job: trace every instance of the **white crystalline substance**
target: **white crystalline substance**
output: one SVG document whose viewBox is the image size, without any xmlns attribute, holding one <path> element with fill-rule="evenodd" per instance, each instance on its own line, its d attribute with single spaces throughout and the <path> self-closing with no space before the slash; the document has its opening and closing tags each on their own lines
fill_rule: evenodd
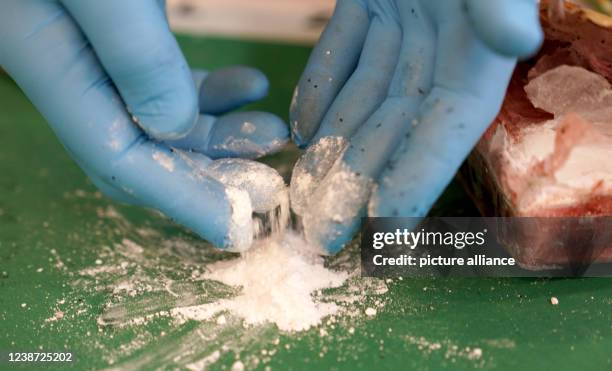
<svg viewBox="0 0 612 371">
<path fill-rule="evenodd" d="M 273 232 L 279 232 L 283 230 L 289 220 L 289 194 L 283 179 L 276 170 L 263 164 L 245 159 L 223 159 L 214 161 L 205 169 L 206 173 L 219 181 L 229 188 L 228 193 L 232 205 L 232 230 L 230 234 L 231 240 L 233 246 L 230 251 L 244 251 L 250 247 L 254 236 L 263 232 L 259 220 L 252 221 L 252 213 L 271 214 L 279 207 L 277 218 L 272 226 Z M 249 206 L 243 196 L 235 193 L 237 189 L 246 193 L 249 200 Z M 250 237 L 246 235 L 250 233 Z"/>
<path fill-rule="evenodd" d="M 253 210 L 261 213 L 269 211 L 286 202 L 288 198 L 288 193 L 283 178 L 279 175 L 277 171 L 270 167 L 260 163 L 243 159 L 221 159 L 212 162 L 207 169 L 211 175 L 225 185 L 245 190 L 249 194 Z"/>
<path fill-rule="evenodd" d="M 551 304 L 554 305 L 558 305 L 559 303 L 559 299 L 556 297 L 551 297 L 550 300 Z"/>
<path fill-rule="evenodd" d="M 226 195 L 231 207 L 231 219 L 228 233 L 231 245 L 228 249 L 228 251 L 240 252 L 248 249 L 252 246 L 254 232 L 253 227 L 252 214 L 253 210 L 248 192 L 234 187 L 226 187 Z"/>
<path fill-rule="evenodd" d="M 530 100 L 534 106 L 555 115 L 556 119 L 571 112 L 579 113 L 581 117 L 589 121 L 608 123 L 612 121 L 612 88 L 605 78 L 581 67 L 562 65 L 545 73 L 529 82 L 525 89 Z"/>
<path fill-rule="evenodd" d="M 197 306 L 174 309 L 172 314 L 188 319 L 201 320 L 211 318 L 218 312 L 227 310 L 243 318 L 248 324 L 275 323 L 282 331 L 302 331 L 320 323 L 322 318 L 336 313 L 338 309 L 337 304 L 317 302 L 313 297 L 314 293 L 322 289 L 341 286 L 348 277 L 348 273 L 331 271 L 325 268 L 321 257 L 306 253 L 309 249 L 302 238 L 288 231 L 281 240 L 273 239 L 258 242 L 255 247 L 235 260 L 218 262 L 207 267 L 206 279 L 216 280 L 229 285 L 242 287 L 242 294 L 234 298 Z"/>
<path fill-rule="evenodd" d="M 288 142 L 285 140 L 275 139 L 264 146 L 247 138 L 237 138 L 229 135 L 222 143 L 213 146 L 213 149 L 223 151 L 227 151 L 239 154 L 250 155 L 251 158 L 256 158 L 280 150 Z"/>
<path fill-rule="evenodd" d="M 544 123 L 527 127 L 519 134 L 520 140 L 516 141 L 498 132 L 494 141 L 504 147 L 503 154 L 519 177 L 531 177 L 529 172 L 536 163 L 544 160 L 554 152 L 558 125 L 571 113 L 576 114 L 594 126 L 604 139 L 575 145 L 566 161 L 554 174 L 554 181 L 533 182 L 520 196 L 518 208 L 525 212 L 543 207 L 570 205 L 581 197 L 590 195 L 596 185 L 603 191 L 612 189 L 612 142 L 612 87 L 606 79 L 581 67 L 569 66 L 564 65 L 551 70 L 530 81 L 525 90 L 533 105 L 553 114 L 556 118 Z"/>
<path fill-rule="evenodd" d="M 320 183 L 344 151 L 347 145 L 347 141 L 341 137 L 324 137 L 310 147 L 301 157 L 296 164 L 293 171 L 290 188 L 291 207 L 296 214 L 301 215 L 305 212 L 308 203 Z"/>
<path fill-rule="evenodd" d="M 308 242 L 316 246 L 322 241 L 334 241 L 336 231 L 333 225 L 349 223 L 357 217 L 369 198 L 374 184 L 371 178 L 352 172 L 340 158 L 325 177 L 311 196 L 310 201 L 302 216 L 302 221 L 305 235 Z"/>
</svg>

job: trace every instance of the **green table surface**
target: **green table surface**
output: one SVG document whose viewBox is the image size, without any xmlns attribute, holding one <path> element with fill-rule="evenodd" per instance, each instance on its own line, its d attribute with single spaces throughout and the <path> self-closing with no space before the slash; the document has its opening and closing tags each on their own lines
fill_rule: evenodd
<svg viewBox="0 0 612 371">
<path fill-rule="evenodd" d="M 222 329 L 205 322 L 191 321 L 178 325 L 167 318 L 155 318 L 141 325 L 98 326 L 100 315 L 112 321 L 109 305 L 114 303 L 113 290 L 124 277 L 108 274 L 91 278 L 82 272 L 127 258 L 129 275 L 138 267 L 154 286 L 167 277 L 184 291 L 205 297 L 211 290 L 223 293 L 229 289 L 218 286 L 199 287 L 188 278 L 194 267 L 181 271 L 181 254 L 187 251 L 202 262 L 225 257 L 188 232 L 152 212 L 116 204 L 100 195 L 62 148 L 44 121 L 8 76 L 0 76 L 0 351 L 72 351 L 76 356 L 75 369 L 95 369 L 107 367 L 179 369 L 217 349 L 222 349 L 213 369 L 229 369 L 238 356 L 249 367 L 280 369 L 496 369 L 569 370 L 612 369 L 612 281 L 605 279 L 409 279 L 392 283 L 376 318 L 342 318 L 335 327 L 326 326 L 324 337 L 318 328 L 296 335 L 279 333 L 273 325 L 245 329 L 232 321 Z M 214 39 L 199 39 L 183 36 L 178 38 L 192 67 L 214 68 L 231 64 L 249 64 L 259 67 L 269 75 L 272 86 L 270 97 L 253 107 L 278 113 L 285 118 L 292 90 L 310 51 L 305 47 Z M 124 305 L 124 315 L 176 303 L 154 290 L 145 290 L 114 304 Z M 438 215 L 467 215 L 475 211 L 459 187 L 453 183 L 433 212 Z M 129 252 L 117 251 L 126 238 L 144 247 L 145 263 L 129 261 Z M 267 159 L 269 163 L 289 169 L 296 150 Z M 13 367 L 34 368 L 42 366 L 1 363 L 0 370 Z M 559 297 L 560 305 L 552 306 L 550 297 Z M 55 311 L 62 311 L 64 318 L 54 319 Z M 480 348 L 482 356 L 474 356 L 474 348 Z"/>
</svg>

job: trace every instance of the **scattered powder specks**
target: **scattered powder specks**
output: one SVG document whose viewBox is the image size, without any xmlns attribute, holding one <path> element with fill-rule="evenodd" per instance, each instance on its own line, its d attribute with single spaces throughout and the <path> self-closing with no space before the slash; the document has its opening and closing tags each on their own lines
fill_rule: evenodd
<svg viewBox="0 0 612 371">
<path fill-rule="evenodd" d="M 238 360 L 232 366 L 231 370 L 234 371 L 243 371 L 245 368 L 244 363 Z"/>
<path fill-rule="evenodd" d="M 173 172 L 175 168 L 174 160 L 168 155 L 167 154 L 160 151 L 155 151 L 152 156 L 155 161 L 157 162 L 163 167 L 170 172 Z"/>
<path fill-rule="evenodd" d="M 206 369 L 209 365 L 213 364 L 218 361 L 221 355 L 221 353 L 219 350 L 215 350 L 215 351 L 206 357 L 196 362 L 185 365 L 187 369 L 195 371 L 202 370 Z"/>
<path fill-rule="evenodd" d="M 375 316 L 377 314 L 377 310 L 373 308 L 369 307 L 365 310 L 365 314 L 370 317 Z"/>
<path fill-rule="evenodd" d="M 441 352 L 445 358 L 454 362 L 458 359 L 463 359 L 473 361 L 477 366 L 481 367 L 485 365 L 486 361 L 483 356 L 484 352 L 482 348 L 478 347 L 461 347 L 450 340 L 434 341 L 428 339 L 424 337 L 404 336 L 407 343 L 414 346 L 425 355 L 429 355 L 434 353 Z"/>
<path fill-rule="evenodd" d="M 244 122 L 241 127 L 241 133 L 246 134 L 251 134 L 255 132 L 256 131 L 256 127 L 254 124 L 247 121 L 248 122 Z"/>
<path fill-rule="evenodd" d="M 480 348 L 473 348 L 468 354 L 468 359 L 475 360 L 479 359 L 482 357 L 483 353 L 482 349 Z"/>
<path fill-rule="evenodd" d="M 559 304 L 559 301 L 557 297 L 551 297 L 550 299 L 550 303 L 555 306 Z"/>
</svg>

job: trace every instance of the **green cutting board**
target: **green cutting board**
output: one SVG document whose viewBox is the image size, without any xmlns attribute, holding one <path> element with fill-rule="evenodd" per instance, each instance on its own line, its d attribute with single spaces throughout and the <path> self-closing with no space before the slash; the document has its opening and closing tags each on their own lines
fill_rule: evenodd
<svg viewBox="0 0 612 371">
<path fill-rule="evenodd" d="M 541 370 L 612 369 L 612 281 L 605 279 L 417 279 L 389 282 L 387 294 L 369 296 L 354 306 L 360 311 L 378 301 L 383 302 L 374 318 L 362 316 L 341 318 L 334 324 L 295 335 L 279 333 L 273 325 L 244 328 L 237 319 L 229 318 L 227 325 L 193 321 L 177 324 L 165 316 L 154 317 L 141 324 L 120 322 L 139 313 L 151 313 L 189 299 L 193 302 L 234 294 L 233 289 L 211 283 L 202 285 L 191 279 L 195 268 L 184 261 L 202 264 L 227 257 L 193 235 L 151 211 L 119 205 L 101 196 L 67 155 L 41 117 L 9 78 L 0 74 L 0 351 L 72 351 L 76 362 L 62 367 L 93 369 L 109 367 L 179 369 L 210 354 L 213 369 L 229 369 L 238 357 L 248 368 L 353 370 L 358 369 L 524 369 Z M 292 91 L 308 56 L 308 48 L 285 45 L 183 37 L 178 38 L 192 67 L 213 68 L 234 64 L 248 64 L 261 68 L 271 78 L 271 94 L 266 100 L 249 108 L 273 111 L 285 118 Z M 464 193 L 453 182 L 434 210 L 434 215 L 469 215 L 476 212 Z M 287 174 L 298 152 L 291 150 L 265 160 Z M 131 296 L 115 294 L 127 276 L 142 277 Z M 156 289 L 167 283 L 182 294 L 177 297 Z M 2 363 L 0 369 L 40 367 L 34 364 L 21 365 Z M 552 296 L 559 298 L 559 306 L 549 303 Z M 110 270 L 124 263 L 123 270 Z"/>
</svg>

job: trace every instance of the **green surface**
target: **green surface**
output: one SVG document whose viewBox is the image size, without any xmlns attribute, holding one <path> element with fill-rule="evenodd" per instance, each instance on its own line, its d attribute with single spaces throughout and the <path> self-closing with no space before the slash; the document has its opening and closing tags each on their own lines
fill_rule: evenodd
<svg viewBox="0 0 612 371">
<path fill-rule="evenodd" d="M 532 279 L 416 279 L 392 282 L 388 293 L 381 298 L 386 304 L 374 319 L 340 317 L 338 325 L 324 327 L 329 335 L 321 337 L 319 328 L 297 335 L 282 335 L 269 325 L 244 330 L 233 318 L 223 328 L 204 322 L 171 323 L 167 318 L 155 318 L 143 325 L 97 326 L 99 318 L 114 321 L 112 308 L 126 309 L 121 316 L 147 312 L 148 308 L 173 305 L 182 298 L 170 298 L 163 292 L 140 287 L 133 296 L 118 296 L 111 293 L 125 276 L 110 274 L 91 277 L 83 274 L 83 270 L 125 262 L 125 275 L 139 277 L 142 286 L 172 282 L 173 288 L 193 299 L 232 294 L 227 288 L 213 285 L 197 286 L 189 277 L 196 264 L 225 257 L 192 235 L 151 212 L 115 204 L 99 195 L 63 150 L 38 113 L 7 77 L 0 76 L 0 277 L 0 351 L 72 350 L 77 357 L 76 369 L 91 369 L 107 367 L 111 361 L 123 367 L 172 368 L 189 358 L 198 359 L 217 349 L 224 349 L 213 368 L 229 368 L 238 355 L 248 366 L 259 360 L 259 368 L 378 369 L 472 369 L 612 369 L 612 281 L 605 279 L 536 280 Z M 199 40 L 182 37 L 180 41 L 192 66 L 211 68 L 237 63 L 252 64 L 265 70 L 272 82 L 272 96 L 257 107 L 286 115 L 291 92 L 308 55 L 306 48 L 215 40 Z M 471 213 L 473 209 L 457 186 L 452 186 L 436 209 L 437 214 Z M 138 259 L 124 248 L 126 238 L 146 248 Z M 377 298 L 373 295 L 357 305 L 361 309 Z M 284 156 L 269 160 L 278 165 L 289 161 Z M 551 295 L 560 298 L 559 306 L 550 305 Z M 65 313 L 62 319 L 52 320 L 56 310 Z M 482 348 L 482 357 L 474 357 L 473 348 Z"/>
</svg>

